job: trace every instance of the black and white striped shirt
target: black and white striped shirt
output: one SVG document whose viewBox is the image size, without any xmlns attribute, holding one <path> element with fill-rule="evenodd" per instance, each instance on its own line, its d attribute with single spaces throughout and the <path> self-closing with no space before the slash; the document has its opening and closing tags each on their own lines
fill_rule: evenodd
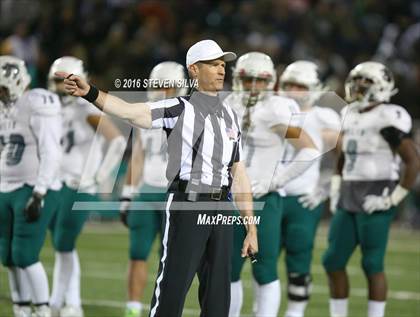
<svg viewBox="0 0 420 317">
<path fill-rule="evenodd" d="M 199 183 L 216 187 L 231 186 L 232 182 L 231 168 L 234 162 L 240 161 L 242 157 L 241 134 L 237 115 L 230 107 L 222 102 L 219 97 L 207 95 L 195 90 L 191 96 L 168 99 L 148 104 L 151 108 L 153 128 L 163 128 L 166 132 L 168 140 L 168 164 L 166 174 L 169 183 L 175 180 L 184 180 L 194 184 Z"/>
</svg>

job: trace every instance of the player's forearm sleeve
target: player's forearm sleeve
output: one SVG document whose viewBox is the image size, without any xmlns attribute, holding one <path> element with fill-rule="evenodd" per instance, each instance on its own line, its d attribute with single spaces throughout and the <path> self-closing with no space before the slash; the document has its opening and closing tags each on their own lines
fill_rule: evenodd
<svg viewBox="0 0 420 317">
<path fill-rule="evenodd" d="M 61 117 L 58 115 L 45 116 L 37 115 L 33 115 L 31 119 L 31 126 L 38 142 L 38 154 L 40 163 L 39 166 L 37 180 L 35 184 L 34 191 L 45 194 L 50 186 L 59 176 L 59 172 L 62 155 L 60 140 L 62 132 L 62 126 Z"/>
</svg>

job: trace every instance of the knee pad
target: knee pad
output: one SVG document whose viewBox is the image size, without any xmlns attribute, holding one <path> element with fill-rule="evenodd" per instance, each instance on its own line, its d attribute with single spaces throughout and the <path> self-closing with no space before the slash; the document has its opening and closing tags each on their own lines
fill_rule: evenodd
<svg viewBox="0 0 420 317">
<path fill-rule="evenodd" d="M 310 274 L 290 273 L 288 275 L 288 299 L 295 301 L 306 301 L 309 299 L 312 287 L 312 279 Z"/>
<path fill-rule="evenodd" d="M 362 258 L 362 266 L 364 273 L 365 271 L 366 276 L 369 276 L 378 273 L 383 272 L 384 268 L 384 265 L 383 256 L 380 255 L 376 253 L 371 252 L 373 253 L 368 252 L 368 253 L 363 255 Z"/>
</svg>

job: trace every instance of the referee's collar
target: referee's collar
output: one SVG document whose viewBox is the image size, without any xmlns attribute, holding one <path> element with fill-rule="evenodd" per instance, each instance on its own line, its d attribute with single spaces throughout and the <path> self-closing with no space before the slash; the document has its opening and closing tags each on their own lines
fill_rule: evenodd
<svg viewBox="0 0 420 317">
<path fill-rule="evenodd" d="M 195 89 L 193 89 L 190 94 L 189 102 L 194 105 L 194 108 L 197 109 L 205 115 L 211 114 L 215 114 L 221 117 L 222 115 L 222 109 L 223 105 L 219 95 L 214 96 L 206 94 Z"/>
</svg>

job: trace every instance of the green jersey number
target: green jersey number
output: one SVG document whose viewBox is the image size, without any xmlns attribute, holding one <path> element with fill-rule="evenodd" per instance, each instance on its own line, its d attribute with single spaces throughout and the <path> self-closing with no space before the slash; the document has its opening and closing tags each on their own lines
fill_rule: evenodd
<svg viewBox="0 0 420 317">
<path fill-rule="evenodd" d="M 352 139 L 351 139 L 347 142 L 346 157 L 346 171 L 349 172 L 353 170 L 354 168 L 357 156 L 357 141 Z M 348 163 L 347 161 L 348 159 Z"/>
<path fill-rule="evenodd" d="M 21 160 L 22 159 L 25 147 L 25 144 L 23 136 L 19 134 L 11 134 L 9 138 L 9 142 L 7 143 L 4 136 L 0 136 L 0 150 L 6 149 L 6 145 L 8 145 L 6 157 L 6 165 L 11 166 L 18 165 Z"/>
<path fill-rule="evenodd" d="M 75 144 L 75 135 L 74 130 L 69 130 L 62 141 L 64 144 L 64 151 L 65 153 L 69 153 Z"/>
</svg>

